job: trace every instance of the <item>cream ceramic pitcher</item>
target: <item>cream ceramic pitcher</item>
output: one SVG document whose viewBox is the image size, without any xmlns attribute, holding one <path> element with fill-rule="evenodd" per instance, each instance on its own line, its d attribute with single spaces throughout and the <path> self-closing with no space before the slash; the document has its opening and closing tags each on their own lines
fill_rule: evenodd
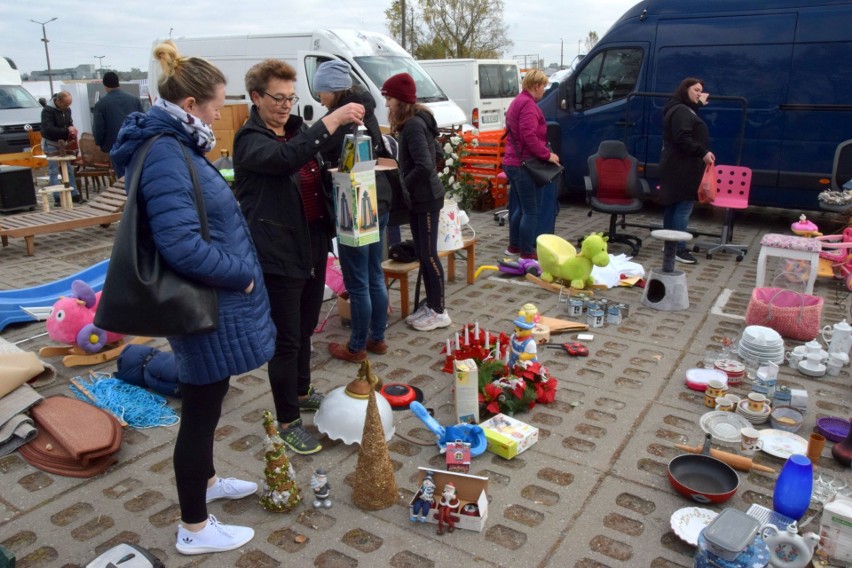
<svg viewBox="0 0 852 568">
<path fill-rule="evenodd" d="M 828 353 L 843 353 L 849 355 L 850 348 L 852 348 L 852 327 L 844 320 L 831 326 L 825 326 L 822 331 L 822 336 L 828 345 Z"/>
</svg>

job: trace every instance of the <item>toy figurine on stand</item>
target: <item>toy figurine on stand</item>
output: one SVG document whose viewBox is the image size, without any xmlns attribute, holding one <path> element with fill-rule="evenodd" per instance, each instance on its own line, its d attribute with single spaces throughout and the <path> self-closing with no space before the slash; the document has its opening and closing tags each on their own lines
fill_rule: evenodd
<svg viewBox="0 0 852 568">
<path fill-rule="evenodd" d="M 330 499 L 330 495 L 331 487 L 327 480 L 327 471 L 323 468 L 318 468 L 315 471 L 310 480 L 310 485 L 314 493 L 315 499 L 313 503 L 313 508 L 332 508 L 332 502 Z"/>
<path fill-rule="evenodd" d="M 418 522 L 425 523 L 431 508 L 434 503 L 434 493 L 436 487 L 431 473 L 427 473 L 420 487 L 412 505 L 412 513 L 410 519 L 411 522 Z"/>
<path fill-rule="evenodd" d="M 510 351 L 508 355 L 508 367 L 510 371 L 519 363 L 526 367 L 527 362 L 535 362 L 537 359 L 537 345 L 532 335 L 532 331 L 535 326 L 535 318 L 538 313 L 537 308 L 532 304 L 525 304 L 518 313 L 518 317 L 514 321 L 514 332 L 510 340 Z"/>
<path fill-rule="evenodd" d="M 438 526 L 437 535 L 444 535 L 444 524 L 446 523 L 448 532 L 454 532 L 455 522 L 459 519 L 453 515 L 459 505 L 459 501 L 456 495 L 456 489 L 453 483 L 448 483 L 444 486 L 442 496 L 438 505 Z"/>
</svg>

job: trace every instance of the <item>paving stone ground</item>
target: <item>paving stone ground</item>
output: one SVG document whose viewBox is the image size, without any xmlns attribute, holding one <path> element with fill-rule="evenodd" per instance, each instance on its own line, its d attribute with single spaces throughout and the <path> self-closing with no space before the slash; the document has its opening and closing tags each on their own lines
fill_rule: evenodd
<svg viewBox="0 0 852 568">
<path fill-rule="evenodd" d="M 617 288 L 598 295 L 630 304 L 630 317 L 620 325 L 595 329 L 589 358 L 570 358 L 558 350 L 542 350 L 540 358 L 560 380 L 556 401 L 516 416 L 540 428 L 540 441 L 513 461 L 487 453 L 474 460 L 471 473 L 489 477 L 489 517 L 482 533 L 463 531 L 437 536 L 434 525 L 409 524 L 406 504 L 415 489 L 418 466 L 444 467 L 431 435 L 409 411 L 394 413 L 397 434 L 388 445 L 400 493 L 396 506 L 370 513 L 354 507 L 351 495 L 358 450 L 324 438 L 324 451 L 311 456 L 290 455 L 302 490 L 308 496 L 311 471 L 321 466 L 329 470 L 334 507 L 316 511 L 307 503 L 288 515 L 265 512 L 254 499 L 212 503 L 209 510 L 223 521 L 254 526 L 257 537 L 237 552 L 183 558 L 173 548 L 179 510 L 170 460 L 176 427 L 126 431 L 117 464 L 101 476 L 86 480 L 58 476 L 33 468 L 16 453 L 0 458 L 0 544 L 16 554 L 18 568 L 80 567 L 119 541 L 135 542 L 151 550 L 169 566 L 252 567 L 299 566 L 337 567 L 386 566 L 641 567 L 691 567 L 694 550 L 673 533 L 668 522 L 673 511 L 692 504 L 673 491 L 666 477 L 666 463 L 679 453 L 673 443 L 699 444 L 704 437 L 697 420 L 706 410 L 702 395 L 684 388 L 684 370 L 700 365 L 707 347 L 723 336 L 738 336 L 753 284 L 761 234 L 786 231 L 799 212 L 757 208 L 737 217 L 735 241 L 752 247 L 742 263 L 723 253 L 692 266 L 679 265 L 687 274 L 691 305 L 685 312 L 660 312 L 640 305 L 641 289 Z M 453 407 L 450 375 L 442 373 L 439 351 L 446 338 L 463 323 L 478 321 L 486 330 L 511 332 L 511 317 L 524 302 L 533 302 L 548 316 L 567 317 L 557 295 L 517 279 L 486 272 L 471 286 L 461 278 L 447 285 L 447 305 L 455 325 L 450 329 L 416 333 L 398 319 L 398 291 L 390 293 L 394 310 L 386 338 L 392 350 L 373 359 L 375 371 L 386 380 L 411 383 L 424 391 L 425 403 L 442 423 L 449 423 Z M 22 288 L 58 279 L 108 257 L 115 232 L 112 226 L 37 237 L 35 257 L 26 257 L 22 240 L 14 239 L 0 251 L 0 289 Z M 260 481 L 263 469 L 261 411 L 272 407 L 265 367 L 233 378 L 217 434 L 216 457 L 219 474 Z M 810 400 L 803 434 L 823 415 L 850 416 L 849 368 L 836 377 L 812 380 L 784 366 L 779 382 L 809 391 Z M 347 339 L 348 333 L 334 312 L 322 332 L 315 335 L 313 364 L 316 387 L 325 392 L 351 381 L 358 367 L 329 358 L 326 344 Z M 471 224 L 477 230 L 477 264 L 494 264 L 507 244 L 508 229 L 497 225 L 491 212 L 471 213 Z M 609 221 L 578 201 L 562 205 L 555 232 L 570 240 L 606 228 Z M 775 474 L 740 473 L 740 489 L 727 505 L 745 510 L 752 502 L 770 506 Z M 849 315 L 849 302 L 832 280 L 819 280 L 814 292 L 825 297 L 824 323 L 834 323 Z M 50 344 L 40 323 L 10 325 L 0 336 L 33 351 Z M 89 369 L 64 367 L 58 358 L 48 360 L 59 369 L 60 379 L 41 393 L 46 396 L 68 394 L 67 380 Z M 661 265 L 660 243 L 648 237 L 636 260 L 648 268 Z M 700 208 L 692 218 L 698 229 L 709 232 L 722 222 L 721 212 Z M 816 467 L 850 477 L 830 456 L 830 442 Z M 831 214 L 812 213 L 813 220 L 823 228 L 837 228 L 844 220 Z M 660 222 L 661 210 L 650 208 L 634 219 L 638 223 Z M 779 469 L 784 461 L 761 452 L 755 461 Z M 94 369 L 113 372 L 113 362 Z M 627 229 L 645 238 L 647 229 Z M 305 416 L 307 426 L 315 431 L 310 414 Z M 731 390 L 744 396 L 747 385 Z M 617 244 L 609 252 L 626 252 Z M 167 349 L 163 339 L 153 344 Z"/>
</svg>

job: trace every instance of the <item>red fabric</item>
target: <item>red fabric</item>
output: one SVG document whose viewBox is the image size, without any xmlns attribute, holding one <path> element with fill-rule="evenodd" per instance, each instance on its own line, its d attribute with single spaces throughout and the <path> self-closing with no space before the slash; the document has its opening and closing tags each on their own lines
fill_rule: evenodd
<svg viewBox="0 0 852 568">
<path fill-rule="evenodd" d="M 599 200 L 611 203 L 621 203 L 625 204 L 629 203 L 631 199 L 627 192 L 626 182 L 631 168 L 631 162 L 627 159 L 605 158 L 596 158 L 596 164 L 597 178 L 598 184 L 596 196 Z"/>
</svg>

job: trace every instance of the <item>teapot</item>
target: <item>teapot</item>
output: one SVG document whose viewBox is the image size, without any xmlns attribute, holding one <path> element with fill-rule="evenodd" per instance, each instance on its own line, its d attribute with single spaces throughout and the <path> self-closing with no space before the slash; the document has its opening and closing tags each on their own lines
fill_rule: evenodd
<svg viewBox="0 0 852 568">
<path fill-rule="evenodd" d="M 822 336 L 828 345 L 828 352 L 833 353 L 837 352 L 849 355 L 850 348 L 852 348 L 852 328 L 845 319 L 831 326 L 825 326 L 822 331 Z"/>
<path fill-rule="evenodd" d="M 770 555 L 769 566 L 773 568 L 804 568 L 810 564 L 816 546 L 821 538 L 815 533 L 808 533 L 803 536 L 799 535 L 797 523 L 793 521 L 783 533 L 774 524 L 764 524 L 759 533 L 769 549 Z"/>
</svg>

